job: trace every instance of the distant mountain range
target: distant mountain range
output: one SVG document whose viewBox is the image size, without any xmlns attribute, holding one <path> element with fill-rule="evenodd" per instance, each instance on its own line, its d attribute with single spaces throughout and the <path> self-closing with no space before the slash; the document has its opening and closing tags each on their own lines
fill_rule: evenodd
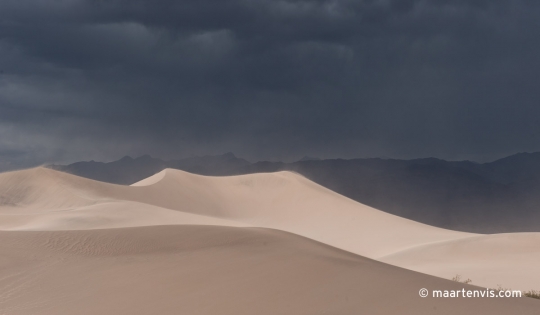
<svg viewBox="0 0 540 315">
<path fill-rule="evenodd" d="M 50 165 L 49 168 L 100 181 L 118 184 L 129 185 L 155 174 L 166 168 L 171 168 L 183 170 L 192 173 L 204 175 L 223 175 L 240 174 L 240 172 L 251 164 L 247 161 L 237 157 L 231 153 L 215 156 L 210 156 L 194 157 L 177 160 L 166 161 L 146 155 L 137 158 L 133 158 L 126 156 L 116 161 L 106 163 L 92 161 L 86 162 L 78 162 L 67 165 Z"/>
<path fill-rule="evenodd" d="M 299 173 L 320 184 L 352 199 L 384 211 L 427 224 L 457 230 L 488 233 L 540 231 L 540 152 L 516 154 L 490 163 L 478 163 L 467 161 L 448 161 L 432 158 L 405 160 L 370 158 L 366 159 L 320 159 L 307 157 L 292 163 L 266 161 L 251 163 L 230 153 L 214 156 L 195 157 L 177 160 L 165 161 L 147 155 L 136 158 L 126 157 L 110 163 L 94 162 L 79 162 L 68 165 L 51 165 L 50 168 L 105 182 L 128 185 L 150 176 L 166 168 L 174 168 L 197 174 L 219 176 L 288 170 Z"/>
</svg>

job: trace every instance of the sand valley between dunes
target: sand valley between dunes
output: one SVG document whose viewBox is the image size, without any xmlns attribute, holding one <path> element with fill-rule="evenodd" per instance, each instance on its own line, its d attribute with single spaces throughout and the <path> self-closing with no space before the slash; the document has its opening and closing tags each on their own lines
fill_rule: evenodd
<svg viewBox="0 0 540 315">
<path fill-rule="evenodd" d="M 540 233 L 520 233 L 485 235 L 450 231 L 394 216 L 351 200 L 291 172 L 268 173 L 225 177 L 209 177 L 168 169 L 131 186 L 107 184 L 44 168 L 0 173 L 0 314 L 491 314 L 540 314 L 540 301 L 528 298 L 474 299 L 449 299 L 419 298 L 419 288 L 457 289 L 474 287 L 448 280 L 457 274 L 473 280 L 472 285 L 494 288 L 499 286 L 520 290 L 540 289 Z"/>
</svg>

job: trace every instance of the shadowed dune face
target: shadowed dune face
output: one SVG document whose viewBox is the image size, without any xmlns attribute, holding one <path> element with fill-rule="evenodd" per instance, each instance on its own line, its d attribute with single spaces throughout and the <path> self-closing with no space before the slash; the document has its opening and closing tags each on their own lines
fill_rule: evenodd
<svg viewBox="0 0 540 315">
<path fill-rule="evenodd" d="M 291 172 L 284 172 L 223 177 L 199 176 L 176 170 L 165 170 L 132 186 L 125 186 L 103 183 L 43 168 L 0 174 L 0 231 L 62 231 L 99 230 L 104 234 L 109 229 L 177 225 L 195 225 L 269 228 L 292 233 L 353 253 L 433 275 L 449 278 L 459 274 L 472 279 L 474 284 L 494 287 L 493 283 L 520 290 L 537 289 L 540 276 L 530 258 L 536 261 L 540 248 L 533 246 L 516 246 L 520 244 L 536 244 L 538 233 L 530 233 L 526 235 L 508 234 L 506 240 L 487 235 L 473 234 L 440 229 L 385 213 L 346 198 Z M 526 259 L 528 264 L 513 264 L 518 259 Z M 123 244 L 122 247 L 131 248 L 136 245 Z M 414 257 L 423 257 L 420 261 Z"/>
<path fill-rule="evenodd" d="M 4 313 L 18 315 L 37 314 L 273 314 L 457 314 L 537 314 L 540 302 L 524 298 L 494 299 L 464 299 L 420 298 L 417 291 L 421 288 L 448 290 L 475 289 L 470 286 L 409 271 L 348 253 L 292 234 L 266 229 L 198 226 L 157 226 L 116 229 L 77 231 L 24 231 L 0 232 L 0 249 L 4 258 L 0 260 L 0 285 L 2 296 L 0 308 Z"/>
</svg>

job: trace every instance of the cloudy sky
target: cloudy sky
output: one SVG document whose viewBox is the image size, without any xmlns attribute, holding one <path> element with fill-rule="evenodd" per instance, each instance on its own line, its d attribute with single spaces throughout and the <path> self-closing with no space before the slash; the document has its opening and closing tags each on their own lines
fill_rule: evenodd
<svg viewBox="0 0 540 315">
<path fill-rule="evenodd" d="M 250 160 L 294 160 L 305 155 L 329 158 L 382 157 L 408 158 L 432 156 L 448 159 L 492 160 L 515 152 L 540 150 L 540 1 L 533 0 L 125 0 L 1 0 L 0 5 L 0 169 L 24 165 L 81 160 L 112 160 L 128 154 L 174 158 L 231 151 Z"/>
</svg>

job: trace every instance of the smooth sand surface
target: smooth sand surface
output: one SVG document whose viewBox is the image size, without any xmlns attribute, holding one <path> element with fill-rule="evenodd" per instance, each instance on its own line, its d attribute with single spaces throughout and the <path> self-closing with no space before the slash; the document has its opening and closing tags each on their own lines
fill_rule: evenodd
<svg viewBox="0 0 540 315">
<path fill-rule="evenodd" d="M 436 276 L 450 278 L 458 274 L 473 280 L 473 284 L 490 287 L 501 286 L 518 290 L 539 289 L 540 277 L 538 270 L 540 233 L 484 235 L 444 230 L 388 214 L 356 202 L 316 184 L 297 174 L 285 172 L 224 177 L 206 177 L 168 169 L 131 186 L 107 184 L 43 168 L 0 174 L 0 231 L 2 249 L 0 277 L 7 285 L 0 284 L 0 310 L 7 314 L 32 314 L 32 307 L 46 306 L 51 299 L 49 314 L 85 314 L 85 310 L 76 311 L 72 308 L 98 296 L 101 302 L 90 307 L 89 314 L 145 310 L 144 301 L 160 310 L 156 303 L 164 303 L 162 312 L 170 312 L 182 302 L 186 314 L 215 314 L 217 309 L 224 309 L 220 314 L 252 314 L 255 307 L 263 307 L 271 314 L 286 314 L 287 306 L 297 314 L 323 314 L 314 310 L 327 310 L 332 314 L 351 314 L 350 310 L 363 310 L 370 314 L 398 314 L 399 306 L 416 314 L 429 314 L 425 299 L 417 298 L 419 289 L 435 282 L 446 288 L 463 285 L 374 262 L 366 257 Z M 477 307 L 488 307 L 491 313 L 507 309 L 499 305 L 540 309 L 538 302 L 527 299 L 482 302 L 477 299 L 455 302 L 437 300 L 438 313 L 445 314 L 443 303 L 449 306 L 461 303 L 473 310 Z M 213 244 L 228 239 L 230 233 L 252 245 L 206 245 L 199 237 Z M 298 256 L 281 253 L 300 241 L 318 248 L 315 252 L 296 249 Z M 279 238 L 274 247 L 266 247 L 249 241 L 258 237 Z M 405 288 L 404 298 L 385 296 L 384 289 Z M 394 270 L 397 276 L 385 276 L 372 270 Z M 246 263 L 245 270 L 230 270 L 239 260 Z M 170 239 L 161 234 L 173 231 L 182 237 Z M 331 258 L 335 255 L 350 257 L 350 266 L 342 260 Z M 377 285 L 376 293 L 366 294 L 367 287 Z M 348 293 L 352 294 L 351 301 L 339 300 Z M 278 299 L 275 309 L 269 309 L 270 301 Z M 78 299 L 64 307 L 60 301 Z M 126 305 L 130 299 L 137 299 L 140 304 Z M 31 269 L 37 273 L 35 278 L 25 271 Z M 390 299 L 402 302 L 387 305 Z M 169 279 L 178 279 L 179 283 L 168 283 Z M 117 283 L 107 281 L 118 276 Z M 86 285 L 77 291 L 77 283 Z M 271 231 L 248 227 L 276 229 Z M 373 271 L 378 278 L 368 277 Z M 380 308 L 381 312 L 366 311 Z M 298 295 L 298 300 L 288 294 Z"/>
<path fill-rule="evenodd" d="M 268 229 L 177 225 L 97 230 L 75 231 L 24 231 L 0 232 L 0 294 L 0 314 L 117 314 L 232 314 L 295 314 L 416 314 L 538 314 L 540 301 L 527 298 L 422 298 L 417 295 L 420 288 L 448 290 L 477 289 L 470 286 L 406 270 L 358 256 L 293 234 Z"/>
<path fill-rule="evenodd" d="M 108 220 L 115 222 L 113 227 L 134 226 L 133 221 L 138 221 L 137 225 L 157 225 L 183 222 L 186 216 L 195 214 L 187 224 L 214 224 L 220 219 L 219 225 L 249 226 L 274 228 L 308 237 L 335 247 L 372 258 L 376 258 L 409 248 L 429 243 L 470 237 L 476 235 L 436 228 L 389 214 L 353 201 L 291 172 L 284 172 L 223 177 L 210 177 L 191 174 L 181 171 L 168 169 L 131 186 L 114 185 L 95 181 L 43 168 L 37 168 L 24 171 L 0 174 L 0 191 L 6 191 L 0 195 L 0 214 L 6 221 L 4 229 L 35 229 L 46 230 L 69 229 L 75 230 L 108 227 L 101 225 Z M 86 214 L 92 206 L 96 209 L 111 208 L 137 209 L 132 213 L 128 211 L 100 211 L 99 221 Z M 139 219 L 142 213 L 155 217 L 146 223 L 146 218 Z M 178 220 L 170 222 L 173 216 L 178 216 Z M 122 214 L 126 218 L 122 226 Z M 126 201 L 132 204 L 122 206 Z M 155 211 L 158 206 L 162 212 Z"/>
<path fill-rule="evenodd" d="M 400 252 L 378 259 L 384 262 L 402 267 L 445 278 L 451 278 L 457 275 L 461 276 L 462 280 L 471 279 L 473 284 L 480 284 L 487 287 L 494 288 L 502 287 L 523 290 L 537 290 L 540 285 L 540 233 L 510 233 L 508 234 L 482 235 L 477 237 L 423 246 Z"/>
</svg>

